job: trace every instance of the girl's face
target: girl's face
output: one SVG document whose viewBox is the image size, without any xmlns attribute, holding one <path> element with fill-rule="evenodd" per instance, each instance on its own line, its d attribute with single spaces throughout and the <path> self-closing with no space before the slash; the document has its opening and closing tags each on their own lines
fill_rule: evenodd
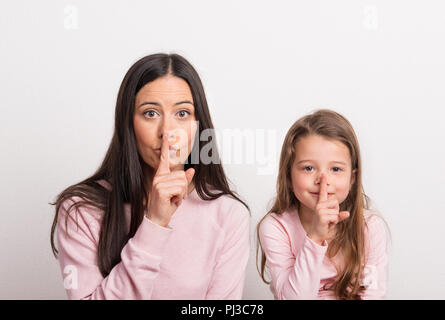
<svg viewBox="0 0 445 320">
<path fill-rule="evenodd" d="M 168 133 L 170 151 L 169 158 L 171 170 L 178 170 L 184 168 L 184 163 L 192 149 L 195 135 L 198 126 L 195 116 L 195 110 L 191 91 L 186 81 L 178 77 L 171 75 L 166 75 L 148 83 L 140 89 L 135 98 L 134 129 L 138 151 L 141 157 L 147 165 L 156 170 L 160 161 L 160 151 L 162 143 L 162 136 Z"/>
<path fill-rule="evenodd" d="M 298 140 L 296 144 L 296 151 L 295 160 L 292 166 L 291 171 L 292 185 L 294 194 L 303 206 L 313 211 L 318 201 L 318 194 L 320 190 L 320 179 L 323 172 L 327 179 L 328 200 L 336 198 L 340 204 L 346 199 L 350 189 L 354 182 L 356 170 L 352 170 L 350 154 L 346 145 L 339 141 L 331 139 L 318 135 L 309 135 Z"/>
</svg>

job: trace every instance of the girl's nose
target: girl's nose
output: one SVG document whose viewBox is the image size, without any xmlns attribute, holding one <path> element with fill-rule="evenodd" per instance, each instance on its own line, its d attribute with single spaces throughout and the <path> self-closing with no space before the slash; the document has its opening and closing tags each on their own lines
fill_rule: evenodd
<svg viewBox="0 0 445 320">
<path fill-rule="evenodd" d="M 316 179 L 315 184 L 320 184 L 322 176 L 324 175 L 326 177 L 326 181 L 327 185 L 330 185 L 330 182 L 329 175 L 323 172 L 322 172 L 318 175 L 317 175 Z"/>
</svg>

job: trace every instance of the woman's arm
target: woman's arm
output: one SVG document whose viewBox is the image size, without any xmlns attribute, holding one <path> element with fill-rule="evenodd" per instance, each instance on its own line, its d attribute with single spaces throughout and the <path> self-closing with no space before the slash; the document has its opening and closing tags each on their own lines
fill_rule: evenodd
<svg viewBox="0 0 445 320">
<path fill-rule="evenodd" d="M 68 218 L 68 235 L 66 231 L 65 218 L 67 213 L 66 209 L 73 200 L 68 200 L 63 203 L 59 210 L 59 214 L 57 234 L 59 253 L 59 261 L 63 276 L 65 288 L 69 299 L 150 299 L 153 288 L 153 281 L 158 275 L 166 241 L 170 237 L 171 229 L 162 227 L 152 222 L 145 216 L 134 237 L 130 239 L 124 247 L 121 254 L 121 261 L 113 268 L 108 276 L 104 278 L 99 270 L 97 260 L 97 250 L 100 226 L 91 209 L 83 207 L 78 208 L 78 213 L 73 207 Z"/>
<path fill-rule="evenodd" d="M 247 264 L 249 258 L 250 244 L 250 218 L 248 210 L 237 201 L 232 208 L 227 214 L 223 227 L 224 237 L 224 243 L 217 257 L 216 265 L 214 267 L 211 282 L 206 295 L 206 299 L 211 299 L 215 300 L 224 299 L 241 299 L 244 287 L 245 275 Z"/>
</svg>

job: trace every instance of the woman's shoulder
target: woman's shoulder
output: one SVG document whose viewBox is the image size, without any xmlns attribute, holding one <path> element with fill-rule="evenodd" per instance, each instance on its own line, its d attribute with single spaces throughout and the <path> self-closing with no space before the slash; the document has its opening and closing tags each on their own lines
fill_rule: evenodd
<svg viewBox="0 0 445 320">
<path fill-rule="evenodd" d="M 111 184 L 107 181 L 104 179 L 99 179 L 101 180 L 96 180 L 95 182 L 100 185 L 104 187 L 105 188 L 110 191 L 111 189 Z"/>
<path fill-rule="evenodd" d="M 63 218 L 67 218 L 76 219 L 84 222 L 90 225 L 95 225 L 99 224 L 103 216 L 103 209 L 101 209 L 101 205 L 93 202 L 88 196 L 84 197 L 79 195 L 80 193 L 74 190 L 71 195 L 66 197 L 60 204 L 59 209 L 59 219 Z M 109 185 L 105 180 L 95 181 L 97 183 L 108 189 Z"/>
<path fill-rule="evenodd" d="M 250 219 L 250 213 L 247 207 L 239 200 L 229 194 L 223 194 L 216 198 L 211 200 L 205 200 L 200 197 L 196 189 L 193 192 L 193 200 L 188 203 L 195 207 L 196 210 L 202 213 L 202 217 L 207 217 L 217 223 L 221 227 L 232 225 L 249 223 Z M 209 189 L 210 193 L 214 194 L 218 194 L 220 191 Z"/>
<path fill-rule="evenodd" d="M 227 194 L 224 194 L 214 200 L 219 212 L 223 212 L 224 213 L 229 212 L 231 216 L 232 215 L 234 216 L 238 216 L 238 218 L 246 218 L 250 216 L 248 208 L 238 199 L 237 199 L 231 195 Z"/>
</svg>

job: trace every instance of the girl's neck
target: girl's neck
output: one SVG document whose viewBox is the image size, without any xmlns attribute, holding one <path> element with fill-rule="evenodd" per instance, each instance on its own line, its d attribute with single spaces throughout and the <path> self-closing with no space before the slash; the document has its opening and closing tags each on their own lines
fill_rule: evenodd
<svg viewBox="0 0 445 320">
<path fill-rule="evenodd" d="M 306 232 L 308 232 L 307 228 L 312 225 L 312 221 L 315 214 L 315 212 L 301 203 L 300 204 L 298 211 L 298 214 L 301 222 Z"/>
</svg>

